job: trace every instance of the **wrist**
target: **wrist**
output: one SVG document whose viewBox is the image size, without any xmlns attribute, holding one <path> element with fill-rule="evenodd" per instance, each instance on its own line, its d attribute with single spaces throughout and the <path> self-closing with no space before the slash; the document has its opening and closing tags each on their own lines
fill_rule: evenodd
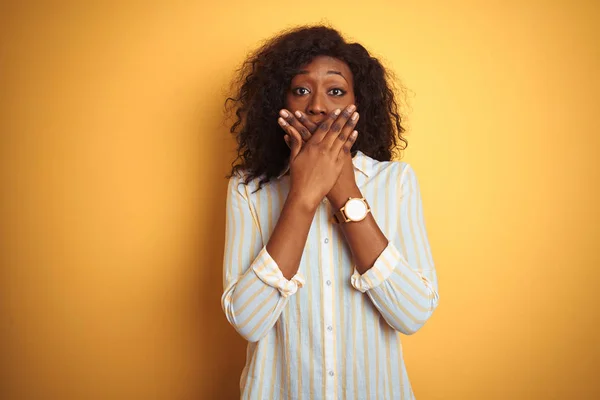
<svg viewBox="0 0 600 400">
<path fill-rule="evenodd" d="M 362 194 L 356 183 L 345 186 L 336 187 L 337 185 L 327 194 L 327 198 L 334 209 L 339 209 L 345 204 L 349 197 L 356 197 L 361 198 Z"/>
<path fill-rule="evenodd" d="M 312 199 L 308 196 L 298 193 L 290 192 L 287 198 L 284 206 L 288 206 L 301 213 L 306 214 L 315 214 L 319 204 L 319 202 Z"/>
</svg>

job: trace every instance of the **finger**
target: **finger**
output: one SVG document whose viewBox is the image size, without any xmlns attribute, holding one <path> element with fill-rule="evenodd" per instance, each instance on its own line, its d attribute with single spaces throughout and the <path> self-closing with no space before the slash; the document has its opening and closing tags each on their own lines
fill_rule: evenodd
<svg viewBox="0 0 600 400">
<path fill-rule="evenodd" d="M 289 139 L 291 151 L 290 158 L 293 161 L 299 153 L 303 142 L 301 137 L 295 128 L 287 123 L 283 118 L 279 118 L 278 121 L 280 125 L 286 132 L 289 136 L 291 138 Z"/>
<path fill-rule="evenodd" d="M 304 125 L 289 111 L 285 109 L 282 109 L 279 114 L 288 124 L 292 126 L 297 130 L 304 141 L 308 141 L 311 136 L 309 129 Z"/>
<path fill-rule="evenodd" d="M 339 135 L 341 134 L 343 129 L 353 114 L 356 108 L 353 103 L 345 108 L 337 117 L 335 121 L 332 124 L 323 141 L 328 147 L 333 148 L 335 144 L 338 140 Z M 348 135 L 352 132 L 351 128 L 347 133 Z M 342 139 L 344 142 L 347 136 Z M 339 148 L 335 149 L 339 152 Z"/>
<path fill-rule="evenodd" d="M 359 119 L 359 114 L 356 112 L 354 112 L 349 120 L 348 119 L 337 138 L 332 145 L 332 150 L 336 155 L 340 150 L 356 127 L 357 123 Z"/>
<path fill-rule="evenodd" d="M 284 140 L 287 146 L 291 149 L 291 146 L 289 136 L 287 133 L 285 136 L 284 134 Z"/>
<path fill-rule="evenodd" d="M 356 141 L 358 134 L 358 133 L 355 129 L 349 136 L 347 140 L 344 143 L 337 157 L 341 157 L 346 154 L 350 154 L 351 152 L 352 147 Z"/>
<path fill-rule="evenodd" d="M 319 143 L 324 140 L 330 129 L 332 125 L 337 119 L 341 112 L 341 109 L 337 109 L 332 112 L 330 112 L 327 118 L 319 125 L 317 129 L 309 140 L 309 142 L 315 143 Z"/>
<path fill-rule="evenodd" d="M 298 110 L 294 113 L 300 123 L 304 125 L 309 131 L 311 134 L 315 132 L 318 127 L 319 126 L 315 123 L 309 120 L 306 115 L 302 112 Z"/>
<path fill-rule="evenodd" d="M 291 144 L 291 148 L 290 159 L 293 160 L 296 158 L 300 151 L 302 147 L 303 142 L 298 132 L 294 128 L 290 126 L 290 131 L 294 131 L 290 134 L 293 136 L 293 139 L 290 139 Z"/>
</svg>

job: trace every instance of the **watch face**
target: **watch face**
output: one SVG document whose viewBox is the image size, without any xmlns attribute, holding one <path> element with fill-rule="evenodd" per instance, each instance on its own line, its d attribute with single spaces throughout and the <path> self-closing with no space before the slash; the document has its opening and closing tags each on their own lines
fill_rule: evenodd
<svg viewBox="0 0 600 400">
<path fill-rule="evenodd" d="M 367 209 L 366 205 L 362 200 L 358 199 L 351 199 L 347 201 L 345 207 L 344 212 L 349 219 L 353 221 L 359 221 L 365 218 L 367 213 Z"/>
</svg>

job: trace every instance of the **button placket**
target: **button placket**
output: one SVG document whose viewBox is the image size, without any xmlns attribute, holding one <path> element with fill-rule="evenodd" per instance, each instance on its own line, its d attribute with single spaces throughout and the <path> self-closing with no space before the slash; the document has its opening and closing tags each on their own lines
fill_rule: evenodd
<svg viewBox="0 0 600 400">
<path fill-rule="evenodd" d="M 322 272 L 321 281 L 324 305 L 322 309 L 323 313 L 322 327 L 324 336 L 324 366 L 328 377 L 326 385 L 326 399 L 334 398 L 334 389 L 335 381 L 332 379 L 335 375 L 335 363 L 333 358 L 335 342 L 334 340 L 333 323 L 334 319 L 332 306 L 333 302 L 332 268 L 331 261 L 333 248 L 328 245 L 330 241 L 330 226 L 327 216 L 329 213 L 329 207 L 322 207 L 320 218 L 320 231 L 322 243 L 321 254 Z"/>
</svg>

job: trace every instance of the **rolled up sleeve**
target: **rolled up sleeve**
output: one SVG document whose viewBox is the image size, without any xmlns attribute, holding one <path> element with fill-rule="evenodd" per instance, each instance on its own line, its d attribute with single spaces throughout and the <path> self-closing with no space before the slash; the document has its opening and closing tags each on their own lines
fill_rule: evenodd
<svg viewBox="0 0 600 400">
<path fill-rule="evenodd" d="M 257 221 L 247 197 L 246 188 L 241 182 L 242 176 L 235 175 L 229 180 L 226 207 L 226 223 L 225 246 L 223 261 L 223 294 L 221 298 L 222 308 L 229 323 L 248 341 L 255 342 L 261 339 L 274 326 L 290 296 L 304 285 L 304 278 L 297 273 L 290 281 L 284 277 L 276 262 L 266 250 L 266 246 L 262 241 Z"/>
<path fill-rule="evenodd" d="M 417 178 L 411 166 L 407 165 L 402 172 L 398 208 L 398 220 L 394 221 L 398 227 L 389 240 L 388 244 L 376 260 L 373 266 L 361 275 L 355 269 L 351 279 L 351 284 L 355 289 L 367 294 L 386 321 L 392 328 L 406 334 L 412 334 L 419 330 L 431 316 L 439 302 L 437 276 L 430 248 L 423 215 L 421 195 Z"/>
<path fill-rule="evenodd" d="M 275 261 L 268 252 L 265 245 L 261 250 L 252 267 L 255 273 L 261 281 L 270 286 L 277 289 L 283 297 L 287 297 L 293 294 L 304 285 L 305 281 L 303 277 L 298 273 L 293 276 L 290 280 L 286 279 Z"/>
</svg>

